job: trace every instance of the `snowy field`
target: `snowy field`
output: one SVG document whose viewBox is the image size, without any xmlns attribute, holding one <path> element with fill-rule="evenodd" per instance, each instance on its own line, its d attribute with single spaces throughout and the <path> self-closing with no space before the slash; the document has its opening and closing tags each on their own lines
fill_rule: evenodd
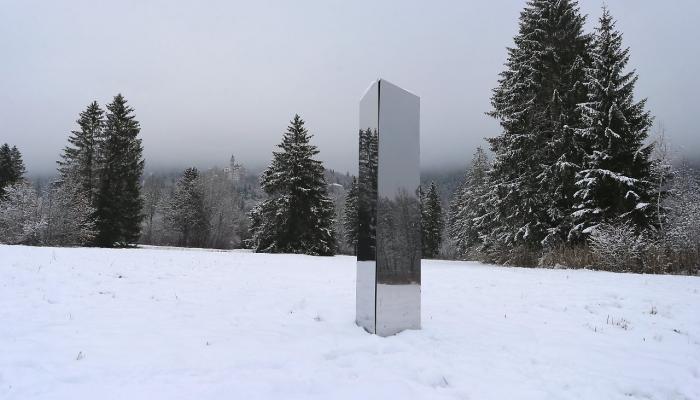
<svg viewBox="0 0 700 400">
<path fill-rule="evenodd" d="M 168 249 L 67 249 L 0 246 L 0 399 L 550 399 L 700 399 L 700 277 L 630 275 L 578 270 L 551 270 L 490 267 L 472 263 L 426 261 L 423 270 L 423 329 L 385 338 L 369 335 L 354 324 L 355 299 L 354 292 L 355 263 L 352 257 L 317 258 L 302 256 Z"/>
</svg>

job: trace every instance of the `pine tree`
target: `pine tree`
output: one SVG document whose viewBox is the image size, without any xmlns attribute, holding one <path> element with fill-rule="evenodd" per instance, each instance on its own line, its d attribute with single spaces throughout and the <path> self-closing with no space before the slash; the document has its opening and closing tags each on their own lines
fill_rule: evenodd
<svg viewBox="0 0 700 400">
<path fill-rule="evenodd" d="M 142 199 L 140 195 L 140 181 L 144 166 L 141 141 L 138 137 L 140 130 L 139 124 L 133 114 L 133 110 L 119 93 L 108 106 L 104 130 L 104 138 L 101 142 L 98 150 L 99 158 L 99 185 L 96 204 L 97 230 L 96 244 L 107 247 L 118 245 L 124 246 L 135 242 L 139 236 L 142 217 Z"/>
<path fill-rule="evenodd" d="M 629 59 L 629 48 L 622 48 L 622 36 L 615 28 L 615 23 L 605 7 L 595 34 L 592 53 L 593 63 L 587 71 L 586 85 L 588 89 L 588 100 L 580 104 L 584 125 L 577 133 L 585 147 L 586 153 L 582 169 L 578 175 L 575 210 L 573 214 L 577 224 L 570 233 L 572 239 L 580 238 L 602 222 L 631 222 L 639 231 L 657 224 L 654 186 L 652 182 L 653 164 L 650 158 L 654 146 L 644 144 L 652 123 L 651 115 L 644 110 L 645 100 L 635 102 L 633 96 L 637 76 L 634 71 L 624 72 Z M 619 217 L 626 221 L 616 221 Z"/>
<path fill-rule="evenodd" d="M 518 35 L 514 38 L 515 47 L 509 48 L 506 66 L 491 99 L 493 109 L 489 114 L 500 121 L 504 133 L 488 141 L 495 156 L 490 179 L 492 187 L 490 199 L 494 207 L 489 217 L 496 222 L 491 237 L 496 242 L 489 245 L 501 246 L 509 251 L 524 249 L 536 250 L 566 239 L 575 189 L 574 178 L 582 154 L 574 139 L 574 128 L 581 124 L 577 106 L 585 97 L 583 73 L 588 61 L 589 36 L 583 33 L 584 17 L 580 15 L 577 2 L 573 0 L 530 0 L 521 14 Z M 506 253 L 501 261 L 508 262 L 512 257 Z"/>
<path fill-rule="evenodd" d="M 358 235 L 358 198 L 358 188 L 357 179 L 353 177 L 350 188 L 346 195 L 343 222 L 346 234 L 346 240 L 353 250 L 356 250 Z"/>
<path fill-rule="evenodd" d="M 304 126 L 304 121 L 296 114 L 279 146 L 282 151 L 273 152 L 273 161 L 261 176 L 261 186 L 269 198 L 258 205 L 251 211 L 251 244 L 257 252 L 300 253 L 314 255 L 333 255 L 336 248 L 336 238 L 333 230 L 334 218 L 334 204 L 328 196 L 322 163 L 312 158 L 319 153 L 315 146 L 310 144 L 311 136 Z"/>
<path fill-rule="evenodd" d="M 169 201 L 165 214 L 168 225 L 175 231 L 179 233 L 178 246 L 191 247 L 202 247 L 206 246 L 209 230 L 208 216 L 205 209 L 203 187 L 197 168 L 188 168 L 184 172 L 182 177 L 178 180 L 173 194 Z"/>
<path fill-rule="evenodd" d="M 10 162 L 12 167 L 11 170 L 12 172 L 11 179 L 12 183 L 20 181 L 23 177 L 26 171 L 24 163 L 20 152 L 16 146 L 13 146 L 10 152 Z"/>
<path fill-rule="evenodd" d="M 64 148 L 59 165 L 59 173 L 63 179 L 76 179 L 91 204 L 97 190 L 97 152 L 100 142 L 103 138 L 104 112 L 95 100 L 83 111 L 76 122 L 80 129 L 72 131 L 68 139 L 69 145 Z"/>
<path fill-rule="evenodd" d="M 11 151 L 10 147 L 8 143 L 4 143 L 0 148 L 0 167 L 3 174 L 2 176 L 5 177 L 8 172 L 10 168 L 10 157 Z"/>
<path fill-rule="evenodd" d="M 25 172 L 25 168 L 20 151 L 18 150 L 16 146 L 11 147 L 6 143 L 0 146 L 0 198 L 2 198 L 4 194 L 4 188 L 7 186 L 12 185 L 21 181 Z"/>
<path fill-rule="evenodd" d="M 457 254 L 460 258 L 466 259 L 475 256 L 480 249 L 484 235 L 488 235 L 490 231 L 488 223 L 489 204 L 487 196 L 490 189 L 489 185 L 488 174 L 490 167 L 490 162 L 483 148 L 479 147 L 474 154 L 471 165 L 465 174 L 464 180 L 452 199 L 448 221 L 448 230 L 450 237 L 456 248 Z"/>
<path fill-rule="evenodd" d="M 12 180 L 13 173 L 12 169 L 11 152 L 11 147 L 6 143 L 0 146 L 0 199 L 4 198 L 5 188 L 13 183 Z"/>
<path fill-rule="evenodd" d="M 421 224 L 423 235 L 422 239 L 423 257 L 428 258 L 435 258 L 439 253 L 442 240 L 442 233 L 444 226 L 444 222 L 440 197 L 436 185 L 432 182 L 428 191 L 424 196 L 420 196 L 422 200 L 421 212 L 422 218 Z"/>
</svg>

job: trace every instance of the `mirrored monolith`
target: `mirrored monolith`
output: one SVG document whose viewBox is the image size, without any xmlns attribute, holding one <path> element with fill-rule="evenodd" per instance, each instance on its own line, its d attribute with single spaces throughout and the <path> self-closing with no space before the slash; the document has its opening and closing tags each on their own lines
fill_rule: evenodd
<svg viewBox="0 0 700 400">
<path fill-rule="evenodd" d="M 420 329 L 420 283 L 421 247 L 420 214 L 418 191 L 420 181 L 419 160 L 419 97 L 381 79 L 372 83 L 360 102 L 358 209 L 357 278 L 356 322 L 369 332 L 384 336 L 392 335 L 406 329 Z"/>
</svg>

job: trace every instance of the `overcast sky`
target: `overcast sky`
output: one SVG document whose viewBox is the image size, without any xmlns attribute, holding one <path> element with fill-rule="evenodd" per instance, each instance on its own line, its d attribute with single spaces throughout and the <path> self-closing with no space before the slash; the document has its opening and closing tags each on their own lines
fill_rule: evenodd
<svg viewBox="0 0 700 400">
<path fill-rule="evenodd" d="M 132 105 L 141 124 L 147 168 L 224 165 L 232 153 L 246 165 L 266 166 L 290 119 L 298 112 L 306 121 L 326 167 L 356 172 L 358 116 L 358 101 L 370 82 L 380 76 L 421 96 L 421 159 L 424 167 L 464 165 L 477 145 L 484 145 L 483 137 L 499 134 L 498 123 L 483 114 L 490 109 L 489 98 L 517 29 L 517 19 L 525 1 L 278 1 L 68 1 L 0 0 L 0 141 L 19 146 L 31 174 L 51 171 L 79 112 L 93 99 L 104 104 L 121 91 Z M 636 96 L 648 98 L 648 107 L 665 128 L 674 146 L 692 157 L 700 155 L 700 131 L 696 125 L 700 111 L 700 47 L 699 42 L 700 1 L 695 0 L 607 0 L 631 51 L 631 65 L 640 73 Z M 580 0 L 590 29 L 600 13 L 601 0 Z"/>
</svg>

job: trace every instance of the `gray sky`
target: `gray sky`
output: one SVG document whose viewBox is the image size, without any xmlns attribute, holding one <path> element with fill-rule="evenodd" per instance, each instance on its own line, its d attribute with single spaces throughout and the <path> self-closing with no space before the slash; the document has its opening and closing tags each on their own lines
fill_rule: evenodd
<svg viewBox="0 0 700 400">
<path fill-rule="evenodd" d="M 265 166 L 293 114 L 298 112 L 306 121 L 327 167 L 343 171 L 357 170 L 358 101 L 370 82 L 380 76 L 421 96 L 421 159 L 424 167 L 465 164 L 484 137 L 499 134 L 498 123 L 483 114 L 490 109 L 489 98 L 517 29 L 517 19 L 525 1 L 256 1 L 71 1 L 0 0 L 0 141 L 18 145 L 32 174 L 51 171 L 79 112 L 93 99 L 105 105 L 119 91 L 127 97 L 141 123 L 147 167 L 224 165 L 231 154 L 251 166 Z M 699 1 L 607 0 L 631 51 L 631 64 L 640 75 L 636 96 L 649 98 L 648 107 L 665 128 L 673 146 L 691 157 L 700 156 L 700 133 L 694 122 L 698 120 L 700 84 Z M 581 0 L 582 11 L 589 15 L 589 28 L 599 16 L 601 0 Z"/>
</svg>

